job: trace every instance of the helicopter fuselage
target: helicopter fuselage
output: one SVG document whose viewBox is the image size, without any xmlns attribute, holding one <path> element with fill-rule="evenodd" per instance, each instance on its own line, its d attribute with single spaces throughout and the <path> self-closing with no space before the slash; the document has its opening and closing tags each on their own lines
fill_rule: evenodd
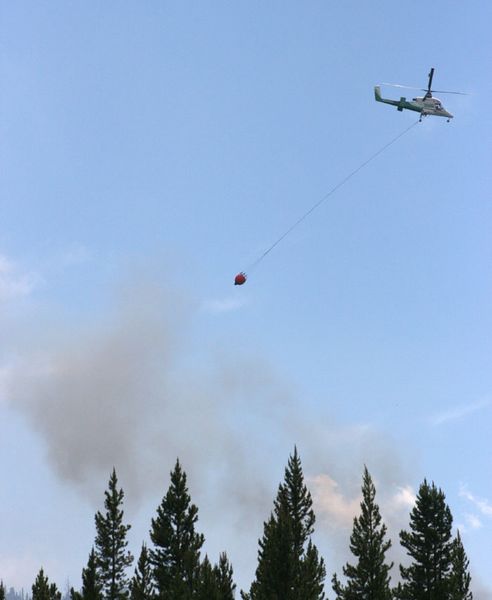
<svg viewBox="0 0 492 600">
<path fill-rule="evenodd" d="M 380 88 L 379 86 L 375 86 L 375 97 L 376 101 L 396 106 L 398 111 L 409 110 L 421 113 L 422 116 L 432 115 L 435 116 L 440 116 L 449 119 L 453 118 L 452 114 L 445 110 L 440 100 L 431 96 L 416 97 L 411 100 L 407 100 L 404 96 L 397 100 L 382 98 Z"/>
</svg>

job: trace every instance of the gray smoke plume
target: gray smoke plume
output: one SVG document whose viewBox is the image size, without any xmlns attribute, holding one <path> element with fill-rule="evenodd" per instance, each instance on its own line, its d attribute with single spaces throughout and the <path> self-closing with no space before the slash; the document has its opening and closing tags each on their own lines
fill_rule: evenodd
<svg viewBox="0 0 492 600">
<path fill-rule="evenodd" d="M 115 466 L 129 506 L 137 507 L 144 499 L 162 497 L 170 470 L 178 456 L 189 476 L 193 499 L 200 507 L 201 522 L 212 530 L 219 521 L 223 528 L 206 534 L 213 551 L 227 548 L 239 571 L 252 568 L 263 523 L 267 518 L 289 454 L 297 443 L 316 505 L 320 548 L 337 565 L 346 560 L 352 519 L 358 508 L 363 462 L 376 464 L 376 479 L 395 490 L 405 479 L 391 440 L 381 440 L 381 435 L 368 426 L 341 427 L 330 414 L 311 414 L 296 393 L 294 385 L 280 376 L 270 364 L 258 357 L 245 356 L 226 348 L 216 356 L 204 344 L 194 350 L 190 341 L 196 306 L 176 293 L 144 280 L 119 288 L 110 309 L 96 322 L 84 328 L 68 328 L 60 336 L 31 340 L 32 352 L 26 352 L 10 367 L 6 391 L 10 403 L 21 412 L 44 441 L 48 458 L 59 478 L 76 487 L 98 506 L 111 469 Z M 389 518 L 399 525 L 402 517 L 388 499 L 394 509 Z"/>
<path fill-rule="evenodd" d="M 128 495 L 136 502 L 160 484 L 178 456 L 197 485 L 208 485 L 211 477 L 233 482 L 229 485 L 239 503 L 257 503 L 259 495 L 245 493 L 235 479 L 251 476 L 249 464 L 259 449 L 251 450 L 247 458 L 248 436 L 256 437 L 258 421 L 277 419 L 279 408 L 290 405 L 289 392 L 281 387 L 269 368 L 263 362 L 235 356 L 227 364 L 218 358 L 212 373 L 187 362 L 186 338 L 194 308 L 180 296 L 147 281 L 119 289 L 114 304 L 98 322 L 84 328 L 71 328 L 59 337 L 50 336 L 46 345 L 40 339 L 31 341 L 32 352 L 25 352 L 9 369 L 6 394 L 12 406 L 23 413 L 31 425 L 43 437 L 49 461 L 61 479 L 78 486 L 81 491 L 90 495 L 100 494 L 101 485 L 114 465 Z"/>
<path fill-rule="evenodd" d="M 145 292 L 139 300 L 147 310 L 138 310 L 135 296 L 129 297 L 103 322 L 86 330 L 72 330 L 53 345 L 24 358 L 16 367 L 11 377 L 10 399 L 16 408 L 20 409 L 45 441 L 48 457 L 58 475 L 64 480 L 75 483 L 86 490 L 114 465 L 124 464 L 125 475 L 133 482 L 138 473 L 135 457 L 145 423 L 149 416 L 149 389 L 156 377 L 155 357 L 159 356 L 164 370 L 169 362 L 169 353 L 173 343 L 172 334 L 164 321 L 154 318 L 156 298 Z"/>
</svg>

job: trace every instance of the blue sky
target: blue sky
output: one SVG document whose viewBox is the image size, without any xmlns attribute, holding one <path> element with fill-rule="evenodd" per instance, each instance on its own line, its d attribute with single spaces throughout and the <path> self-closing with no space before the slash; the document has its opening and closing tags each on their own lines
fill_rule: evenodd
<svg viewBox="0 0 492 600">
<path fill-rule="evenodd" d="M 29 2 L 4 3 L 0 9 L 0 203 L 0 470 L 4 484 L 0 493 L 0 575 L 8 585 L 30 587 L 41 564 L 58 585 L 78 584 L 94 537 L 93 514 L 101 505 L 110 470 L 115 464 L 124 491 L 134 553 L 148 534 L 149 522 L 166 488 L 176 455 L 183 461 L 212 561 L 223 548 L 229 552 L 240 587 L 252 581 L 258 539 L 290 452 L 297 443 L 316 503 L 318 543 L 331 574 L 347 560 L 351 519 L 356 511 L 364 462 L 373 474 L 398 561 L 406 559 L 398 548 L 398 531 L 407 525 L 412 498 L 425 476 L 444 489 L 469 555 L 477 598 L 491 598 L 492 500 L 490 433 L 492 398 L 490 187 L 491 8 L 490 2 L 368 3 L 346 2 Z M 416 120 L 416 115 L 373 102 L 373 85 L 384 81 L 423 86 L 433 65 L 435 88 L 467 91 L 469 96 L 441 96 L 454 121 L 427 118 L 340 188 L 261 262 L 241 289 L 231 285 L 235 274 L 251 265 L 285 230 L 341 180 Z M 400 90 L 385 88 L 386 95 L 399 98 Z"/>
</svg>

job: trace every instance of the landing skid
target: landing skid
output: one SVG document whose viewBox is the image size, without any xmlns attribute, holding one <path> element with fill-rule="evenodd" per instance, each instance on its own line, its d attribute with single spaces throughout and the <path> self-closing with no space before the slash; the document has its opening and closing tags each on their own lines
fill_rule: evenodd
<svg viewBox="0 0 492 600">
<path fill-rule="evenodd" d="M 429 116 L 428 115 L 428 113 L 421 113 L 419 118 L 419 122 L 422 122 L 423 117 Z M 448 124 L 450 122 L 450 118 L 448 118 L 447 120 Z"/>
</svg>

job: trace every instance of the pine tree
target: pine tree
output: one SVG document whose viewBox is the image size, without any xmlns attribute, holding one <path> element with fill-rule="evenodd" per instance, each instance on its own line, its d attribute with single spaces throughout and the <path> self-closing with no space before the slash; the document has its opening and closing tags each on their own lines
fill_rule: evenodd
<svg viewBox="0 0 492 600">
<path fill-rule="evenodd" d="M 221 553 L 219 559 L 219 564 L 214 567 L 215 579 L 216 577 L 218 592 L 218 600 L 234 600 L 236 586 L 233 581 L 233 570 L 226 553 Z"/>
<path fill-rule="evenodd" d="M 361 513 L 359 517 L 354 518 L 353 529 L 350 539 L 350 549 L 352 553 L 358 560 L 356 565 L 347 564 L 343 568 L 343 573 L 347 580 L 347 584 L 343 587 L 335 573 L 332 580 L 332 586 L 338 600 L 391 600 L 390 579 L 389 572 L 393 564 L 385 564 L 385 554 L 391 546 L 391 541 L 385 541 L 387 529 L 381 518 L 378 506 L 375 502 L 376 489 L 366 466 L 364 470 L 362 489 L 363 498 L 360 505 Z"/>
<path fill-rule="evenodd" d="M 235 586 L 232 579 L 233 571 L 225 553 L 222 553 L 219 560 L 219 564 L 212 567 L 207 555 L 204 559 L 200 566 L 198 580 L 194 596 L 194 600 L 234 600 Z"/>
<path fill-rule="evenodd" d="M 295 447 L 294 455 L 290 456 L 285 472 L 284 481 L 279 487 L 272 514 L 264 526 L 263 538 L 259 541 L 258 562 L 255 581 L 252 583 L 249 594 L 242 593 L 242 597 L 254 600 L 320 600 L 324 598 L 323 584 L 325 575 L 324 563 L 311 541 L 311 536 L 314 530 L 315 517 L 312 507 L 312 498 L 304 482 L 300 458 Z"/>
<path fill-rule="evenodd" d="M 50 600 L 61 600 L 62 596 L 61 592 L 58 589 L 55 583 L 51 583 L 53 584 L 50 584 L 49 589 Z"/>
<path fill-rule="evenodd" d="M 452 567 L 450 579 L 450 600 L 473 600 L 473 596 L 470 590 L 471 577 L 469 573 L 469 562 L 462 543 L 459 530 L 453 542 L 452 549 L 452 558 L 451 556 Z"/>
<path fill-rule="evenodd" d="M 44 570 L 41 568 L 32 587 L 32 600 L 61 600 L 61 592 L 59 592 L 55 583 L 49 584 L 48 577 L 44 575 Z"/>
<path fill-rule="evenodd" d="M 250 595 L 251 600 L 260 600 L 272 598 L 283 598 L 290 600 L 294 581 L 293 570 L 293 546 L 292 523 L 289 515 L 285 489 L 280 485 L 274 505 L 274 511 L 270 516 L 269 521 L 264 524 L 264 531 L 263 538 L 259 541 L 258 562 L 255 581 L 251 584 Z"/>
<path fill-rule="evenodd" d="M 300 599 L 305 598 L 322 600 L 324 597 L 324 580 L 326 576 L 326 571 L 323 560 L 319 556 L 316 546 L 309 540 L 305 555 L 301 563 L 301 574 L 298 592 L 296 597 Z"/>
<path fill-rule="evenodd" d="M 118 481 L 114 467 L 109 480 L 109 488 L 105 493 L 105 508 L 107 512 L 103 515 L 99 510 L 95 516 L 96 531 L 95 550 L 96 563 L 105 600 L 125 600 L 128 596 L 128 579 L 126 575 L 126 569 L 133 563 L 133 556 L 126 548 L 128 544 L 126 537 L 131 525 L 123 525 L 123 511 L 121 507 L 123 502 L 124 494 L 123 489 L 117 490 Z"/>
<path fill-rule="evenodd" d="M 192 503 L 188 492 L 186 475 L 177 459 L 175 467 L 171 475 L 171 484 L 157 511 L 157 517 L 152 519 L 150 536 L 155 548 L 150 551 L 154 581 L 160 600 L 190 600 L 196 588 L 200 562 L 200 551 L 204 541 L 204 536 L 195 532 L 195 525 L 198 519 L 198 508 Z"/>
<path fill-rule="evenodd" d="M 143 543 L 140 555 L 135 573 L 130 584 L 130 596 L 131 600 L 152 600 L 154 597 L 154 587 L 152 577 L 152 566 L 150 560 L 150 555 L 145 543 Z"/>
<path fill-rule="evenodd" d="M 207 556 L 206 555 L 199 568 L 199 572 L 194 597 L 195 600 L 219 600 L 217 580 L 215 572 Z"/>
<path fill-rule="evenodd" d="M 32 587 L 32 600 L 50 600 L 48 577 L 44 575 L 44 570 L 41 568 Z"/>
<path fill-rule="evenodd" d="M 0 600 L 5 600 L 5 595 L 6 597 L 5 591 L 5 587 L 3 581 L 4 580 L 0 580 Z"/>
<path fill-rule="evenodd" d="M 80 593 L 71 588 L 70 595 L 71 600 L 102 600 L 102 588 L 97 571 L 97 558 L 93 547 L 88 560 L 87 567 L 82 570 L 82 589 Z"/>
<path fill-rule="evenodd" d="M 400 531 L 400 537 L 401 545 L 406 549 L 407 553 L 413 560 L 409 567 L 400 566 L 402 582 L 396 590 L 397 597 L 406 600 L 447 600 L 451 597 L 449 593 L 452 551 L 451 531 L 452 523 L 451 511 L 445 502 L 445 494 L 433 484 L 429 485 L 425 479 L 420 487 L 416 502 L 410 516 L 410 531 Z"/>
</svg>

